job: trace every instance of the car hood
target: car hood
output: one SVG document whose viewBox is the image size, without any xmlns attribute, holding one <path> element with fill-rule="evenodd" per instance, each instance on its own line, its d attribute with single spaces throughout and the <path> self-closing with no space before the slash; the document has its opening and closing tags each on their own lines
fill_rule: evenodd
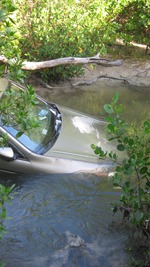
<svg viewBox="0 0 150 267">
<path fill-rule="evenodd" d="M 54 146 L 44 155 L 50 156 L 54 156 L 84 161 L 94 162 L 98 161 L 98 157 L 94 153 L 93 149 L 91 147 L 91 143 L 101 147 L 105 151 L 110 151 L 115 150 L 115 145 L 111 145 L 107 139 L 105 130 L 106 122 L 84 114 L 64 107 L 58 106 L 60 111 L 62 115 L 62 128 L 59 136 Z"/>
</svg>

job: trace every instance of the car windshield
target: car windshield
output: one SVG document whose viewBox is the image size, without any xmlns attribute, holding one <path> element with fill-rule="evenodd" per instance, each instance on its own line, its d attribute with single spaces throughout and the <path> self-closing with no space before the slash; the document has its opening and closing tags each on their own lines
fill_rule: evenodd
<svg viewBox="0 0 150 267">
<path fill-rule="evenodd" d="M 30 114 L 32 113 L 33 116 L 37 118 L 38 122 L 38 127 L 30 129 L 26 131 L 20 136 L 16 139 L 27 148 L 33 152 L 39 154 L 43 154 L 54 144 L 59 133 L 58 124 L 58 119 L 59 117 L 59 121 L 61 116 L 56 106 L 52 104 L 48 104 L 40 99 L 41 98 L 37 98 L 37 104 L 30 107 Z M 20 131 L 19 125 L 17 125 L 13 119 L 9 115 L 9 123 L 3 123 L 4 119 L 3 120 L 4 117 L 2 113 L 0 116 L 0 123 L 3 128 L 10 134 L 14 137 L 16 138 L 16 136 Z M 2 95 L 1 102 L 2 104 L 2 101 L 7 97 L 3 96 Z M 16 91 L 16 88 L 14 85 L 15 89 Z M 20 88 L 17 89 L 20 90 Z M 61 125 L 61 120 L 60 123 Z"/>
</svg>

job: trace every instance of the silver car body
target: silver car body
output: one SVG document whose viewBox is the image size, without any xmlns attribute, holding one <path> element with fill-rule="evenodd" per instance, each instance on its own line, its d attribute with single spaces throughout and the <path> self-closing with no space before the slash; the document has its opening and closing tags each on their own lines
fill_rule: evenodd
<svg viewBox="0 0 150 267">
<path fill-rule="evenodd" d="M 51 109 L 51 106 L 58 114 L 55 123 L 58 123 L 57 135 L 52 142 L 51 146 L 43 152 L 44 151 L 36 153 L 33 149 L 30 149 L 30 145 L 25 146 L 23 142 L 15 137 L 15 135 L 8 131 L 8 127 L 0 126 L 0 135 L 4 134 L 8 135 L 8 147 L 0 148 L 0 170 L 2 171 L 22 173 L 68 173 L 81 171 L 98 173 L 102 175 L 106 175 L 112 171 L 112 164 L 108 161 L 100 161 L 91 148 L 91 143 L 102 147 L 104 151 L 109 150 L 115 150 L 115 143 L 113 148 L 107 140 L 105 129 L 106 123 L 91 116 L 61 106 L 57 106 L 37 97 L 45 106 Z M 14 152 L 14 156 L 8 154 L 10 153 Z M 38 132 L 38 128 L 33 130 Z M 3 88 L 8 86 L 3 86 Z"/>
</svg>

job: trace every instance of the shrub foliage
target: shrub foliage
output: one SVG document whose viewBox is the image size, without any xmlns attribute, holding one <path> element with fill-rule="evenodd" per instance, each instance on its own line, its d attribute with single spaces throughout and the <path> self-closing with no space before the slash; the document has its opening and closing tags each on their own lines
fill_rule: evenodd
<svg viewBox="0 0 150 267">
<path fill-rule="evenodd" d="M 141 131 L 134 129 L 134 133 L 130 134 L 130 125 L 122 119 L 123 111 L 123 106 L 117 103 L 120 95 L 116 93 L 111 103 L 109 104 L 105 104 L 104 108 L 107 114 L 106 120 L 108 123 L 107 127 L 108 139 L 111 143 L 112 140 L 117 140 L 117 150 L 125 154 L 121 163 L 117 154 L 110 151 L 104 152 L 101 147 L 99 147 L 92 145 L 94 152 L 98 155 L 100 159 L 108 158 L 116 164 L 115 172 L 113 178 L 113 182 L 114 186 L 122 188 L 122 193 L 120 197 L 119 202 L 113 204 L 113 212 L 115 213 L 119 210 L 123 216 L 123 220 L 129 222 L 137 229 L 141 232 L 148 237 L 150 233 L 150 196 L 149 192 L 150 186 L 150 121 L 144 121 Z"/>
<path fill-rule="evenodd" d="M 126 44 L 132 41 L 141 42 L 148 45 L 150 37 L 150 5 L 149 0 L 123 0 L 119 1 L 109 0 L 85 0 L 67 0 L 61 1 L 55 0 L 51 1 L 47 0 L 2 0 L 0 5 L 1 9 L 0 18 L 7 17 L 7 21 L 5 22 L 3 34 L 4 34 L 3 43 L 1 50 L 5 55 L 14 56 L 20 56 L 24 59 L 38 61 L 71 56 L 92 56 L 99 52 L 102 54 L 106 53 L 108 44 L 113 44 L 117 38 L 121 38 Z M 49 70 L 39 71 L 35 73 L 48 80 L 62 79 L 81 73 L 81 67 L 73 66 L 60 66 Z M 5 42 L 7 38 L 7 33 L 9 33 L 9 42 Z M 13 29 L 9 24 L 13 23 Z"/>
</svg>

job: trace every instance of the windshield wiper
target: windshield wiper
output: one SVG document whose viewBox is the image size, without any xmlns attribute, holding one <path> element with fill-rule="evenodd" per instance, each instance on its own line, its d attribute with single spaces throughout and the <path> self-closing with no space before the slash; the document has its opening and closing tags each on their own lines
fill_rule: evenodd
<svg viewBox="0 0 150 267">
<path fill-rule="evenodd" d="M 57 139 L 60 133 L 62 124 L 62 118 L 61 114 L 59 110 L 55 104 L 51 104 L 47 103 L 48 107 L 50 111 L 53 114 L 54 118 L 53 116 L 54 120 L 54 131 L 50 139 L 48 140 L 46 140 L 48 141 L 43 143 L 46 145 L 48 145 L 49 149 L 53 146 Z"/>
<path fill-rule="evenodd" d="M 55 104 L 49 104 L 49 108 L 52 113 L 54 114 L 55 120 L 55 134 L 59 134 L 61 129 L 62 123 L 62 118 L 61 114 L 59 110 Z"/>
</svg>

